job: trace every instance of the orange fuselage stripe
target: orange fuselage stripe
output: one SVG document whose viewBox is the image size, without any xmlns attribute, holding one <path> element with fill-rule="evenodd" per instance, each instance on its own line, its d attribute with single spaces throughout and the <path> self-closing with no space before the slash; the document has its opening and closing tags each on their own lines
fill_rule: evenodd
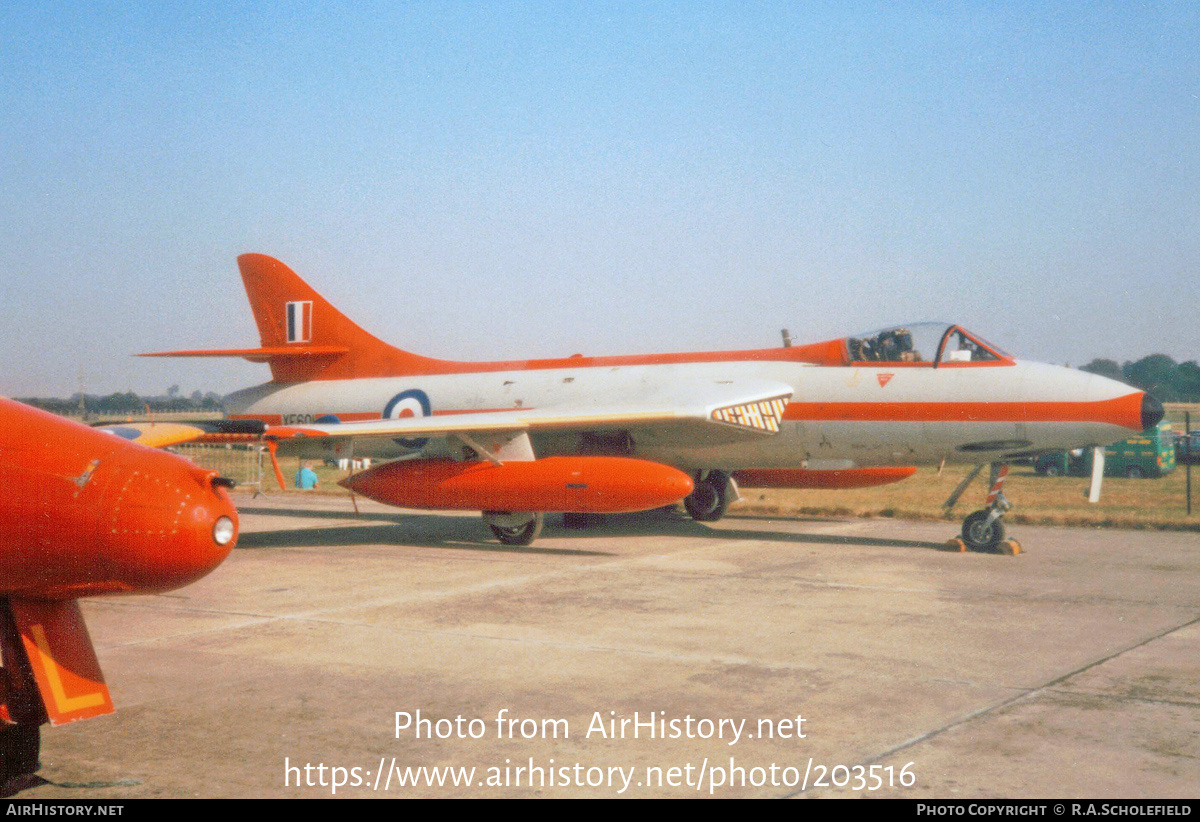
<svg viewBox="0 0 1200 822">
<path fill-rule="evenodd" d="M 1000 402 L 969 401 L 946 402 L 793 402 L 788 404 L 784 414 L 784 420 L 799 421 L 939 422 L 1099 422 L 1140 430 L 1142 393 L 1135 392 L 1125 396 L 1102 401 Z"/>
</svg>

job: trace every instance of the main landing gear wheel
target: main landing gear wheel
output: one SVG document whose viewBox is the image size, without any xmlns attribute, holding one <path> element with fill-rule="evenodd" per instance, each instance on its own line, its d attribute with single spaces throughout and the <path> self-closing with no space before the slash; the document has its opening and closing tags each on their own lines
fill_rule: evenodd
<svg viewBox="0 0 1200 822">
<path fill-rule="evenodd" d="M 577 512 L 563 512 L 563 527 L 570 529 L 586 529 L 595 525 L 599 520 L 598 515 L 589 513 Z"/>
<path fill-rule="evenodd" d="M 695 480 L 693 492 L 684 499 L 684 506 L 691 517 L 697 521 L 717 521 L 724 515 L 730 501 L 730 482 L 727 474 L 717 471 L 710 471 L 704 476 Z"/>
<path fill-rule="evenodd" d="M 1005 538 L 1005 529 L 1002 521 L 998 518 L 993 518 L 990 510 L 984 509 L 975 512 L 965 518 L 962 530 L 962 539 L 971 550 L 980 551 L 991 551 L 996 549 Z"/>
<path fill-rule="evenodd" d="M 513 514 L 505 512 L 485 512 L 484 517 L 495 536 L 504 545 L 526 546 L 532 543 L 539 535 L 544 524 L 544 513 L 539 512 L 530 514 Z"/>
</svg>

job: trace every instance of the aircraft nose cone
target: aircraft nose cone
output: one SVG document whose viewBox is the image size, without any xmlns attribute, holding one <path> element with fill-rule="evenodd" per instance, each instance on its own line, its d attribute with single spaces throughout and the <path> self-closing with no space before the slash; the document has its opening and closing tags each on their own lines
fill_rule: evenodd
<svg viewBox="0 0 1200 822">
<path fill-rule="evenodd" d="M 172 465 L 161 459 L 156 471 L 136 471 L 125 480 L 113 512 L 105 524 L 107 553 L 115 577 L 124 583 L 125 590 L 140 592 L 163 592 L 191 583 L 209 573 L 227 557 L 236 542 L 238 524 L 236 510 L 224 487 L 214 471 L 205 471 L 182 461 Z M 179 459 L 171 455 L 161 453 L 162 458 Z"/>
<path fill-rule="evenodd" d="M 1143 430 L 1156 426 L 1164 417 L 1165 411 L 1162 403 L 1149 393 L 1144 394 L 1141 406 L 1141 421 L 1143 426 Z"/>
<path fill-rule="evenodd" d="M 230 553 L 236 544 L 238 525 L 236 509 L 223 486 L 214 481 L 214 471 L 198 478 L 200 489 L 185 505 L 178 527 L 177 544 L 173 547 L 176 579 L 171 581 L 172 588 L 188 584 L 206 575 L 217 567 Z"/>
</svg>

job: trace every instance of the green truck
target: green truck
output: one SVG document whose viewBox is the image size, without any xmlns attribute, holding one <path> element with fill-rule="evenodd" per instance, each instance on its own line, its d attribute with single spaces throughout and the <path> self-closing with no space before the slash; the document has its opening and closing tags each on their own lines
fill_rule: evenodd
<svg viewBox="0 0 1200 822">
<path fill-rule="evenodd" d="M 1174 437 L 1169 422 L 1163 420 L 1158 425 L 1120 442 L 1108 446 L 1105 450 L 1105 476 L 1144 477 L 1160 477 L 1175 469 L 1176 461 Z M 1053 476 L 1057 475 L 1090 476 L 1092 469 L 1092 449 L 1083 449 L 1075 452 L 1062 452 L 1038 457 L 1034 463 L 1035 470 L 1041 474 Z"/>
</svg>

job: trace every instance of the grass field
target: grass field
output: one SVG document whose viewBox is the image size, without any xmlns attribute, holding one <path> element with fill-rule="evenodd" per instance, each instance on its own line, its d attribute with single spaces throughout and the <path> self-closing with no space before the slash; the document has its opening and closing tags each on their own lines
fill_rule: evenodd
<svg viewBox="0 0 1200 822">
<path fill-rule="evenodd" d="M 1181 433 L 1185 431 L 1185 415 L 1190 413 L 1192 429 L 1200 428 L 1200 404 L 1194 403 L 1164 403 L 1165 417 L 1172 425 L 1174 432 Z"/>
<path fill-rule="evenodd" d="M 1005 494 L 1014 507 L 1006 518 L 1009 523 L 1072 525 L 1200 531 L 1200 489 L 1193 491 L 1193 517 L 1186 516 L 1185 471 L 1182 467 L 1161 479 L 1104 478 L 1101 501 L 1093 505 L 1086 500 L 1089 479 L 1074 477 L 1049 477 L 1036 474 L 1030 467 L 1013 466 L 1005 485 Z M 935 469 L 922 469 L 908 480 L 887 486 L 850 490 L 768 490 L 742 489 L 741 511 L 785 515 L 811 515 L 816 514 L 960 521 L 967 513 L 982 507 L 987 492 L 985 471 L 964 494 L 952 514 L 946 516 L 941 505 L 971 468 L 958 466 L 945 469 L 939 477 Z M 1194 484 L 1200 487 L 1200 471 L 1194 469 Z"/>
</svg>

